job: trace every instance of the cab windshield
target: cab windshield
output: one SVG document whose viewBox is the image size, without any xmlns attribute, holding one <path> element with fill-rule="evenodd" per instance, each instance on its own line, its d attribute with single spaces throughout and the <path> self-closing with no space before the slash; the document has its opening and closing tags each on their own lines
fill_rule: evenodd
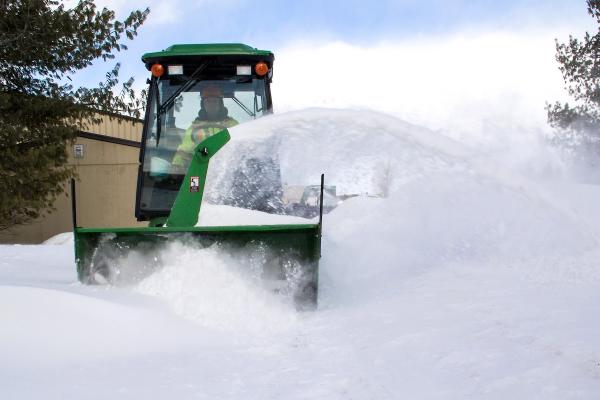
<svg viewBox="0 0 600 400">
<path fill-rule="evenodd" d="M 236 120 L 240 123 L 256 118 L 266 112 L 266 105 L 264 79 L 254 79 L 243 82 L 233 80 L 198 80 L 189 87 L 181 90 L 183 86 L 189 85 L 189 81 L 175 80 L 161 80 L 157 82 L 158 95 L 150 96 L 153 103 L 161 102 L 159 118 L 162 126 L 168 128 L 176 127 L 185 129 L 196 119 L 201 108 L 201 92 L 207 88 L 216 89 L 223 98 L 224 107 L 228 110 L 227 116 Z M 152 131 L 156 132 L 158 120 L 154 117 Z"/>
<path fill-rule="evenodd" d="M 170 79 L 154 80 L 149 93 L 146 127 L 141 178 L 138 194 L 138 207 L 136 214 L 151 218 L 157 216 L 168 215 L 191 160 L 192 150 L 199 141 L 221 130 L 262 116 L 269 112 L 264 78 L 258 79 L 249 77 L 213 80 L 193 80 L 183 77 L 174 77 Z"/>
</svg>

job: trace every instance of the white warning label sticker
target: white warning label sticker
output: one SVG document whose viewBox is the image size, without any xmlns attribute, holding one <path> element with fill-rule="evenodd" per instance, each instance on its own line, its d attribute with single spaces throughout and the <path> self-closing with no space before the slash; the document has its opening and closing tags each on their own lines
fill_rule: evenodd
<svg viewBox="0 0 600 400">
<path fill-rule="evenodd" d="M 190 179 L 190 192 L 199 192 L 200 177 L 198 176 L 191 176 Z"/>
</svg>

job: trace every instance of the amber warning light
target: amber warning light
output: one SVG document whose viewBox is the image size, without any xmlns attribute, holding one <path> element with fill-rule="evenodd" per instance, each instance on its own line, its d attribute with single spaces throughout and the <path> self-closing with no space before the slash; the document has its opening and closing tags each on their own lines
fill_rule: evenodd
<svg viewBox="0 0 600 400">
<path fill-rule="evenodd" d="M 266 63 L 262 61 L 260 62 L 258 62 L 255 66 L 255 71 L 259 76 L 263 76 L 267 74 L 269 70 L 269 69 Z"/>
<path fill-rule="evenodd" d="M 153 64 L 151 68 L 151 72 L 153 76 L 158 77 L 162 76 L 164 73 L 164 67 L 160 64 Z"/>
</svg>

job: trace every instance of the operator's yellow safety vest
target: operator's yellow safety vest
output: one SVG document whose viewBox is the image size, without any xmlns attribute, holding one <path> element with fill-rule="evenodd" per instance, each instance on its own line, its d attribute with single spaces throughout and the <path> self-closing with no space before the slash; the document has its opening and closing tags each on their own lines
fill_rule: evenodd
<svg viewBox="0 0 600 400">
<path fill-rule="evenodd" d="M 233 118 L 227 117 L 226 119 L 218 121 L 194 121 L 190 127 L 185 131 L 182 142 L 178 147 L 175 155 L 173 159 L 172 164 L 179 167 L 185 167 L 191 161 L 193 149 L 203 140 L 217 133 L 226 128 L 233 127 L 239 123 Z"/>
</svg>

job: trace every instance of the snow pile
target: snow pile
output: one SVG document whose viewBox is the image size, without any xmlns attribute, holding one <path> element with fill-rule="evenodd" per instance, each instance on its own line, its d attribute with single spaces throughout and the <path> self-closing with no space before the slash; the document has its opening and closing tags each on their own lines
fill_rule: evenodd
<svg viewBox="0 0 600 400">
<path fill-rule="evenodd" d="M 316 222 L 309 219 L 286 215 L 271 214 L 264 212 L 254 210 L 250 210 L 224 205 L 217 205 L 206 203 L 202 205 L 197 226 L 205 226 L 203 227 L 216 226 L 249 225 L 273 225 L 296 224 L 309 224 Z"/>
<path fill-rule="evenodd" d="M 326 184 L 335 185 L 338 194 L 358 194 L 363 193 L 378 194 L 386 188 L 385 173 L 394 177 L 390 184 L 395 187 L 430 172 L 462 167 L 469 151 L 455 142 L 425 128 L 413 125 L 388 115 L 366 110 L 307 109 L 263 118 L 230 129 L 232 140 L 212 158 L 207 178 L 207 192 L 222 191 L 232 184 L 231 175 L 233 169 L 227 166 L 236 165 L 248 154 L 259 159 L 274 159 L 278 162 L 282 182 L 289 185 L 300 185 L 304 186 L 318 184 L 322 173 L 326 176 Z"/>
<path fill-rule="evenodd" d="M 12 305 L 3 307 L 2 320 L 3 327 L 0 331 L 0 346 L 4 362 L 10 365 L 27 368 L 32 365 L 50 365 L 86 361 L 109 359 L 131 355 L 142 355 L 151 346 L 170 347 L 172 339 L 180 334 L 173 325 L 179 323 L 167 315 L 159 316 L 151 309 L 144 310 L 131 305 L 90 297 L 92 296 L 51 289 L 10 286 L 0 289 L 0 302 Z M 155 329 L 156 325 L 164 325 L 163 337 L 148 336 L 147 332 Z M 32 340 L 35 333 L 39 333 L 38 340 Z"/>
<path fill-rule="evenodd" d="M 381 114 L 366 111 L 309 109 L 261 119 L 232 129 L 233 141 L 211 160 L 208 188 L 212 192 L 231 182 L 225 165 L 246 153 L 279 159 L 285 183 L 303 185 L 318 183 L 320 172 L 341 193 L 356 194 L 324 217 L 323 255 L 320 265 L 320 307 L 317 312 L 297 314 L 288 302 L 261 289 L 251 261 L 217 248 L 198 249 L 174 242 L 164 254 L 164 268 L 131 288 L 91 287 L 77 284 L 70 246 L 0 246 L 0 343 L 0 385 L 7 398 L 258 398 L 262 399 L 349 398 L 486 398 L 595 399 L 600 391 L 600 324 L 596 318 L 600 297 L 600 223 L 600 187 L 569 182 L 551 176 L 553 156 L 532 159 L 533 171 L 528 177 L 517 173 L 509 158 L 460 145 L 436 133 Z M 217 206 L 204 208 L 214 221 L 233 217 L 255 222 L 266 216 Z"/>
<path fill-rule="evenodd" d="M 43 242 L 43 244 L 48 245 L 72 245 L 74 244 L 74 240 L 73 233 L 71 232 L 66 232 L 64 233 L 58 234 L 50 238 Z"/>
<path fill-rule="evenodd" d="M 362 302 L 373 297 L 384 299 L 395 296 L 398 285 L 408 278 L 449 266 L 478 265 L 485 269 L 513 268 L 517 279 L 531 278 L 537 281 L 555 281 L 600 282 L 600 270 L 597 266 L 600 256 L 598 234 L 577 216 L 556 208 L 539 197 L 531 197 L 527 189 L 518 190 L 477 175 L 469 177 L 442 173 L 409 183 L 386 199 L 353 198 L 347 201 L 327 216 L 324 223 L 324 260 L 321 271 L 332 287 L 327 295 L 335 305 L 343 305 L 350 297 Z M 600 187 L 594 193 L 594 199 L 600 198 Z"/>
</svg>

